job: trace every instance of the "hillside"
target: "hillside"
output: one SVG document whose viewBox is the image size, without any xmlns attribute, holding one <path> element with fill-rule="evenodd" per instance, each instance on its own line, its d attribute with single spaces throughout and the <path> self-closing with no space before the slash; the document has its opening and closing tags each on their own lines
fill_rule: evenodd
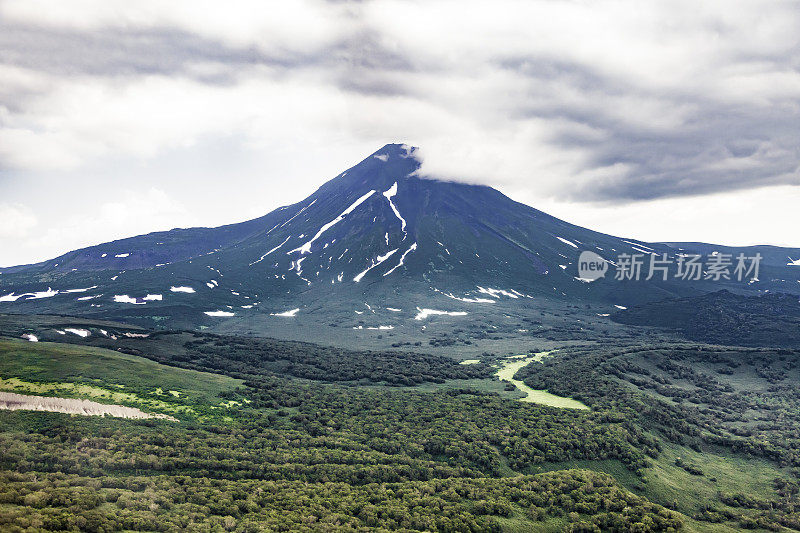
<svg viewBox="0 0 800 533">
<path fill-rule="evenodd" d="M 800 299 L 796 294 L 772 293 L 756 296 L 739 295 L 726 291 L 719 291 L 696 297 L 670 299 L 640 305 L 614 313 L 611 319 L 622 324 L 655 327 L 678 331 L 688 339 L 716 344 L 749 346 L 788 347 L 800 347 Z"/>
</svg>

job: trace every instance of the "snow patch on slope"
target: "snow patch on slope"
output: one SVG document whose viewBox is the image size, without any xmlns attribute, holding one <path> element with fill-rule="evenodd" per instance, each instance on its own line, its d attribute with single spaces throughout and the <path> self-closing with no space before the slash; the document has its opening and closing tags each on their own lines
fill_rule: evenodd
<svg viewBox="0 0 800 533">
<path fill-rule="evenodd" d="M 69 289 L 62 291 L 65 293 L 77 293 L 86 292 L 90 290 L 94 289 L 98 287 L 97 285 L 85 288 Z"/>
<path fill-rule="evenodd" d="M 127 295 L 115 295 L 113 298 L 114 302 L 119 303 L 126 303 L 139 305 L 143 305 L 147 302 L 141 301 L 141 299 L 133 298 Z"/>
<path fill-rule="evenodd" d="M 25 300 L 37 299 L 53 297 L 60 293 L 58 290 L 54 290 L 49 287 L 46 291 L 42 291 L 29 293 L 24 293 L 17 295 L 13 292 L 0 297 L 0 302 L 15 302 L 20 299 L 24 297 Z"/>
<path fill-rule="evenodd" d="M 577 249 L 578 247 L 577 245 L 570 241 L 564 238 L 557 236 L 555 237 L 564 243 Z"/>
<path fill-rule="evenodd" d="M 216 311 L 208 311 L 204 312 L 205 315 L 213 317 L 227 317 L 234 316 L 235 313 L 227 311 L 218 310 Z"/>
<path fill-rule="evenodd" d="M 406 222 L 393 202 L 392 199 L 397 193 L 398 185 L 395 181 L 394 184 L 388 190 L 383 193 L 396 217 L 400 220 L 401 224 L 401 229 L 405 235 Z"/>
<path fill-rule="evenodd" d="M 28 299 L 34 299 L 47 298 L 52 297 L 60 293 L 58 290 L 54 290 L 49 287 L 46 291 L 43 291 L 32 293 L 32 296 Z"/>
<path fill-rule="evenodd" d="M 433 290 L 440 293 L 449 298 L 459 301 L 469 303 L 496 303 L 496 300 L 485 298 L 478 298 L 458 297 L 451 293 L 447 293 L 435 288 Z"/>
<path fill-rule="evenodd" d="M 286 317 L 295 317 L 299 311 L 301 309 L 297 308 L 296 308 L 291 310 L 283 312 L 275 313 L 270 313 L 271 316 Z"/>
<path fill-rule="evenodd" d="M 192 287 L 186 286 L 171 286 L 170 289 L 171 292 L 182 293 L 195 293 L 195 291 Z"/>
<path fill-rule="evenodd" d="M 454 311 L 450 312 L 426 308 L 421 308 L 417 307 L 418 314 L 415 316 L 415 320 L 423 320 L 431 316 L 436 315 L 459 316 L 463 316 L 467 315 L 467 312 L 459 311 Z"/>
<path fill-rule="evenodd" d="M 380 265 L 387 259 L 397 252 L 398 248 L 390 251 L 386 254 L 382 256 L 378 256 L 375 261 L 374 259 L 370 266 L 366 269 L 354 277 L 353 281 L 357 283 L 372 269 Z"/>
<path fill-rule="evenodd" d="M 306 206 L 302 208 L 293 216 L 288 220 L 279 226 L 283 227 L 305 211 L 313 205 L 316 201 L 316 199 L 314 199 L 311 203 Z M 271 229 L 270 232 L 272 231 Z"/>
<path fill-rule="evenodd" d="M 112 300 L 117 303 L 127 303 L 131 304 L 142 305 L 149 301 L 160 301 L 163 299 L 161 294 L 148 294 L 144 297 L 131 297 L 126 294 L 122 295 L 115 295 Z"/>
<path fill-rule="evenodd" d="M 506 291 L 501 289 L 487 288 L 482 287 L 478 285 L 479 293 L 487 294 L 497 299 L 499 294 L 513 299 L 517 299 L 520 297 L 513 292 Z"/>
<path fill-rule="evenodd" d="M 637 243 L 623 239 L 623 243 L 624 242 L 630 245 L 639 251 L 642 252 L 649 254 L 654 252 L 654 249 L 644 245 L 644 244 Z M 646 249 L 646 251 L 644 250 L 639 249 L 639 248 Z"/>
<path fill-rule="evenodd" d="M 336 218 L 322 226 L 318 231 L 313 238 L 308 241 L 301 246 L 286 253 L 290 254 L 298 251 L 302 254 L 310 253 L 312 244 L 316 240 L 326 231 L 338 223 L 376 192 L 375 190 L 371 190 L 359 198 L 338 216 Z"/>
<path fill-rule="evenodd" d="M 399 267 L 404 265 L 404 260 L 407 254 L 417 249 L 417 243 L 415 242 L 404 252 L 400 258 L 399 263 L 382 276 L 386 277 Z"/>
<path fill-rule="evenodd" d="M 249 264 L 249 266 L 251 266 L 260 262 L 266 257 L 284 245 L 291 237 L 292 236 L 289 236 L 280 244 L 271 249 L 265 253 L 257 260 Z"/>
</svg>

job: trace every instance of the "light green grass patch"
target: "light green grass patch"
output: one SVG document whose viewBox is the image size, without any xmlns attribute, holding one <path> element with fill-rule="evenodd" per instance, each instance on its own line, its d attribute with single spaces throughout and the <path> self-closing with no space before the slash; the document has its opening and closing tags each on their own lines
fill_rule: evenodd
<svg viewBox="0 0 800 533">
<path fill-rule="evenodd" d="M 696 513 L 705 505 L 711 503 L 720 508 L 725 508 L 741 513 L 741 511 L 727 506 L 719 501 L 719 493 L 741 493 L 765 499 L 773 499 L 776 495 L 773 485 L 773 480 L 780 477 L 788 477 L 788 473 L 774 464 L 762 459 L 748 458 L 730 453 L 709 451 L 697 452 L 689 448 L 669 443 L 665 443 L 661 454 L 651 468 L 646 469 L 644 497 L 662 503 L 677 502 L 677 510 L 689 515 Z M 701 467 L 703 476 L 693 475 L 674 463 L 679 456 L 683 462 Z"/>
<path fill-rule="evenodd" d="M 517 372 L 522 368 L 533 362 L 540 362 L 550 352 L 541 352 L 532 356 L 520 355 L 509 357 L 507 361 L 503 363 L 500 369 L 496 374 L 499 380 L 510 382 L 526 395 L 520 401 L 539 404 L 554 407 L 587 410 L 588 406 L 574 399 L 558 396 L 550 393 L 545 390 L 536 390 L 531 388 L 521 380 L 513 379 Z"/>
<path fill-rule="evenodd" d="M 107 390 L 99 387 L 75 383 L 53 382 L 42 383 L 25 381 L 18 378 L 0 378 L 0 390 L 10 392 L 39 396 L 60 397 L 84 399 L 89 399 L 105 404 L 144 407 L 151 411 L 177 413 L 187 413 L 196 414 L 194 409 L 189 406 L 171 404 L 158 400 L 142 398 L 134 394 Z"/>
<path fill-rule="evenodd" d="M 212 405 L 220 405 L 220 393 L 234 391 L 243 381 L 226 376 L 172 367 L 160 364 L 145 358 L 100 348 L 47 342 L 34 343 L 13 339 L 0 339 L 0 389 L 21 393 L 91 399 L 103 403 L 114 403 L 146 408 L 152 411 L 193 414 L 198 414 Z"/>
</svg>

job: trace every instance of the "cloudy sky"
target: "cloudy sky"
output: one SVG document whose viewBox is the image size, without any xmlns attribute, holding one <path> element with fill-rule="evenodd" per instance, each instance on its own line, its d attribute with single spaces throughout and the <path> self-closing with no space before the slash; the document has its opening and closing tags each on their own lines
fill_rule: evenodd
<svg viewBox="0 0 800 533">
<path fill-rule="evenodd" d="M 759 243 L 800 246 L 800 1 L 491 1 L 318 1 L 0 0 L 0 266 L 43 260 L 75 248 L 148 231 L 241 221 L 304 198 L 323 182 L 390 141 L 419 145 L 427 175 L 495 186 L 513 198 L 593 229 L 645 240 L 700 240 L 738 245 Z"/>
</svg>

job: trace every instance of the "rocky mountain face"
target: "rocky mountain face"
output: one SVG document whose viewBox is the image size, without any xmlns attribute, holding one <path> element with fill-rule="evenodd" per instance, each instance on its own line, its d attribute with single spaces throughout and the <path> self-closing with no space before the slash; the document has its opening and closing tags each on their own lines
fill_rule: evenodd
<svg viewBox="0 0 800 533">
<path fill-rule="evenodd" d="M 130 320 L 168 327 L 207 325 L 214 328 L 227 322 L 257 334 L 269 320 L 305 316 L 320 324 L 379 310 L 396 322 L 427 317 L 504 314 L 515 307 L 530 309 L 563 305 L 625 306 L 672 297 L 691 296 L 722 289 L 746 292 L 791 291 L 798 287 L 800 250 L 770 247 L 728 248 L 703 244 L 647 243 L 607 235 L 567 223 L 514 200 L 489 187 L 439 181 L 420 175 L 420 164 L 413 147 L 390 143 L 332 179 L 306 199 L 253 220 L 215 228 L 177 229 L 138 236 L 77 250 L 46 262 L 3 269 L 0 273 L 0 312 L 59 313 Z M 671 263 L 690 253 L 763 255 L 757 280 L 752 272 L 740 281 L 730 271 L 730 279 L 679 279 L 671 272 L 665 281 L 660 274 L 647 281 L 647 262 L 639 280 L 614 280 L 614 264 L 605 277 L 592 282 L 580 276 L 577 259 L 584 250 L 616 263 L 620 254 L 666 257 Z M 390 326 L 378 323 L 361 327 Z"/>
</svg>

